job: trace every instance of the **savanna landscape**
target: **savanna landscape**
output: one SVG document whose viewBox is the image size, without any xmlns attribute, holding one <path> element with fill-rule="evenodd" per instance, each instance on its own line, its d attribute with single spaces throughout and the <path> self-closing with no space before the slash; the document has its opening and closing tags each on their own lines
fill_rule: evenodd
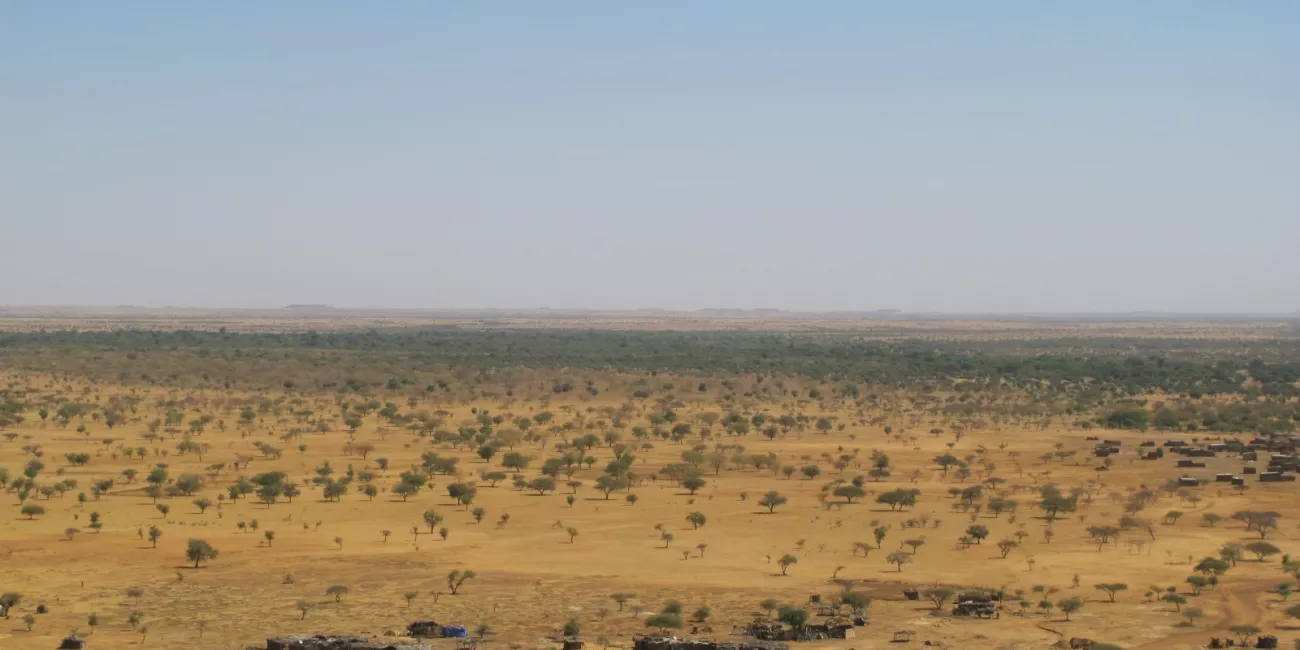
<svg viewBox="0 0 1300 650">
<path fill-rule="evenodd" d="M 476 643 L 503 648 L 557 647 L 562 637 L 582 636 L 589 648 L 630 648 L 635 635 L 662 633 L 726 640 L 756 620 L 794 633 L 826 624 L 828 613 L 866 618 L 850 637 L 790 642 L 807 648 L 1048 648 L 1090 638 L 1096 648 L 1195 648 L 1221 640 L 1275 635 L 1288 649 L 1300 636 L 1300 490 L 1295 482 L 1259 480 L 1270 468 L 1295 476 L 1289 455 L 1300 420 L 1300 327 L 1293 321 L 916 320 L 752 314 L 411 315 L 194 313 L 67 310 L 0 317 L 0 641 L 5 650 L 49 649 L 74 632 L 92 648 L 245 648 L 286 633 L 400 634 L 415 619 L 463 625 Z M 961 593 L 1000 597 L 996 619 L 953 615 Z M 1183 460 L 1175 445 L 1205 452 Z"/>
</svg>

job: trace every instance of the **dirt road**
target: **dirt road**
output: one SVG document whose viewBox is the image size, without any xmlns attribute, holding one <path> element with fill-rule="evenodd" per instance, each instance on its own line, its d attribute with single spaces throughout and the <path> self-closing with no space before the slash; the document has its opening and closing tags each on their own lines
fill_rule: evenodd
<svg viewBox="0 0 1300 650">
<path fill-rule="evenodd" d="M 1262 579 L 1239 583 L 1225 583 L 1215 590 L 1223 602 L 1223 616 L 1210 627 L 1189 628 L 1187 632 L 1168 636 L 1136 647 L 1132 650 L 1168 650 L 1172 648 L 1193 647 L 1203 647 L 1208 644 L 1210 638 L 1216 636 L 1230 638 L 1234 636 L 1228 628 L 1235 625 L 1255 625 L 1259 628 L 1264 614 L 1258 604 L 1259 596 L 1275 587 L 1278 581 L 1274 579 Z"/>
</svg>

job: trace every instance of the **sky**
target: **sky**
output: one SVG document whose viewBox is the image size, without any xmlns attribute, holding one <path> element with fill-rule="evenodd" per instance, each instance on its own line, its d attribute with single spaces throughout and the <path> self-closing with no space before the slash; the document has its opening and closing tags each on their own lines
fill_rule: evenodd
<svg viewBox="0 0 1300 650">
<path fill-rule="evenodd" d="M 688 1 L 228 2 L 0 2 L 0 304 L 273 307 L 296 303 L 405 308 L 754 308 L 968 312 L 1295 312 L 1300 301 L 1300 4 L 1291 0 L 1236 2 L 1182 0 L 851 2 Z"/>
</svg>

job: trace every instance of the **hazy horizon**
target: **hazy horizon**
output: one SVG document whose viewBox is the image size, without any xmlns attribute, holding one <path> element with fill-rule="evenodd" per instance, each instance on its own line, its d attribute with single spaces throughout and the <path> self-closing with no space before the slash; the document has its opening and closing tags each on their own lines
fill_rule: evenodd
<svg viewBox="0 0 1300 650">
<path fill-rule="evenodd" d="M 0 306 L 118 306 L 274 309 L 297 303 L 361 309 L 760 309 L 968 314 L 1295 314 L 1300 303 L 1300 4 L 1278 0 L 1244 4 L 1160 1 L 1051 5 L 1027 2 L 913 5 L 742 3 L 397 3 L 370 5 L 341 2 L 212 5 L 143 1 L 6 4 L 0 15 Z"/>
</svg>

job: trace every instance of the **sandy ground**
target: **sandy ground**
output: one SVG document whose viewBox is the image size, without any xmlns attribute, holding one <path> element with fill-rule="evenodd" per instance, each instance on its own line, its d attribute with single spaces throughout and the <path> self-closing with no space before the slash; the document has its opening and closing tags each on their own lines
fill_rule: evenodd
<svg viewBox="0 0 1300 650">
<path fill-rule="evenodd" d="M 1044 648 L 1064 637 L 1087 637 L 1151 650 L 1199 647 L 1231 624 L 1252 623 L 1278 633 L 1287 648 L 1298 632 L 1288 627 L 1275 586 L 1288 580 L 1276 559 L 1243 562 L 1224 577 L 1222 587 L 1188 599 L 1207 614 L 1190 629 L 1171 605 L 1142 597 L 1151 585 L 1188 587 L 1189 561 L 1213 554 L 1224 542 L 1258 539 L 1236 522 L 1201 527 L 1200 514 L 1267 508 L 1283 513 L 1283 527 L 1269 538 L 1285 552 L 1300 552 L 1294 541 L 1299 508 L 1296 484 L 1257 484 L 1242 496 L 1213 484 L 1197 489 L 1204 500 L 1194 506 L 1166 497 L 1143 514 L 1157 519 L 1171 508 L 1188 513 L 1179 523 L 1158 526 L 1154 543 L 1136 547 L 1148 533 L 1128 533 L 1101 550 L 1085 536 L 1084 527 L 1117 521 L 1122 509 L 1105 495 L 1144 484 L 1154 487 L 1179 474 L 1173 460 L 1135 461 L 1136 443 L 1156 434 L 1105 432 L 1126 442 L 1111 471 L 1097 472 L 1083 432 L 1064 428 L 974 431 L 954 444 L 959 457 L 983 445 L 1007 488 L 1055 482 L 1067 487 L 1094 485 L 1096 502 L 1054 525 L 1050 544 L 1030 490 L 1013 494 L 1024 505 L 1016 515 L 976 517 L 992 531 L 985 543 L 963 550 L 955 542 L 973 516 L 954 511 L 948 488 L 967 486 L 930 463 L 954 439 L 923 434 L 930 426 L 915 426 L 916 442 L 892 440 L 878 428 L 853 424 L 825 436 L 808 432 L 768 441 L 754 434 L 721 442 L 744 445 L 748 454 L 774 452 L 787 464 L 819 463 L 825 473 L 815 481 L 726 467 L 695 497 L 662 480 L 635 487 L 639 501 L 629 506 L 619 492 L 609 501 L 590 487 L 612 454 L 607 447 L 594 450 L 597 464 L 573 476 L 584 483 L 571 507 L 562 477 L 559 492 L 543 496 L 482 482 L 476 503 L 488 511 L 482 524 L 446 496 L 447 476 L 437 476 L 434 487 L 403 503 L 385 491 L 431 444 L 403 431 L 379 438 L 371 421 L 356 436 L 377 445 L 367 460 L 343 454 L 347 431 L 305 435 L 306 453 L 276 440 L 287 424 L 264 424 L 242 438 L 237 428 L 201 434 L 212 449 L 202 461 L 192 454 L 129 460 L 110 456 L 118 443 L 174 450 L 181 437 L 147 444 L 141 422 L 109 430 L 95 422 L 88 437 L 52 425 L 42 428 L 33 416 L 0 446 L 0 466 L 17 475 L 28 460 L 20 446 L 39 443 L 47 466 L 38 483 L 74 478 L 80 487 L 62 497 L 33 500 L 48 512 L 32 521 L 20 515 L 15 493 L 0 494 L 0 592 L 20 591 L 24 601 L 0 627 L 0 649 L 52 649 L 73 628 L 88 634 L 87 618 L 99 615 L 89 648 L 241 648 L 282 632 L 398 632 L 412 619 L 490 626 L 489 646 L 537 646 L 571 617 L 581 622 L 585 638 L 626 647 L 646 616 L 676 598 L 689 613 L 707 604 L 715 637 L 762 613 L 757 604 L 768 597 L 801 605 L 812 594 L 835 594 L 831 575 L 861 581 L 859 589 L 873 594 L 872 623 L 855 638 L 805 647 L 885 648 L 895 630 L 916 630 L 915 647 L 926 639 L 951 648 Z M 174 478 L 242 453 L 256 456 L 244 476 L 277 469 L 304 483 L 320 463 L 377 471 L 383 494 L 371 501 L 354 490 L 339 502 L 323 502 L 317 489 L 271 506 L 244 500 L 199 512 L 188 497 L 165 500 L 172 512 L 161 516 L 141 490 L 147 466 L 166 461 Z M 1079 595 L 1088 603 L 1066 623 L 1059 613 L 1016 615 L 1013 603 L 997 621 L 955 619 L 901 598 L 902 588 L 937 584 L 1031 590 L 1038 584 L 1058 588 L 1053 600 Z M 893 477 L 867 486 L 873 493 L 907 485 L 923 491 L 917 508 L 897 513 L 871 501 L 822 508 L 816 494 L 835 472 L 822 454 L 838 455 L 857 448 L 864 467 L 845 470 L 843 479 L 865 473 L 869 450 L 880 449 L 892 458 Z M 639 452 L 635 471 L 646 473 L 678 458 L 686 447 L 654 440 L 654 450 Z M 187 538 L 205 538 L 221 555 L 196 570 L 183 557 Z M 449 537 L 410 533 L 429 507 L 444 515 Z M 925 543 L 901 572 L 884 559 L 906 540 L 924 537 Z M 120 482 L 102 498 L 79 505 L 75 495 L 103 476 Z M 467 479 L 488 466 L 467 450 L 436 449 L 457 457 Z M 892 527 L 882 546 L 861 557 L 853 542 L 873 542 L 873 521 Z M 769 515 L 754 502 L 767 490 L 779 490 L 790 502 Z M 456 595 L 447 594 L 446 575 L 456 569 L 478 572 Z M 1057 443 L 1081 453 L 1064 463 L 1035 460 Z M 215 501 L 236 476 L 227 469 L 200 492 Z M 279 461 L 261 457 L 251 445 L 260 439 L 289 449 Z M 994 544 L 1026 530 L 1024 545 L 1002 560 Z M 1106 581 L 1129 584 L 1114 604 L 1092 586 Z M 1240 469 L 1237 459 L 1215 458 L 1203 475 Z M 135 634 L 126 622 L 131 611 L 143 612 L 148 635 Z M 43 602 L 50 608 L 27 632 L 21 618 Z M 155 549 L 137 533 L 152 524 L 165 531 Z M 84 468 L 62 462 L 68 451 L 95 454 Z M 692 511 L 705 512 L 709 522 L 697 531 L 684 518 Z M 636 594 L 623 612 L 608 596 L 616 591 Z M 783 577 L 775 560 L 788 552 L 799 559 Z M 123 485 L 120 472 L 129 466 L 142 472 L 132 485 Z M 100 513 L 105 527 L 96 534 L 87 527 L 91 511 Z M 339 603 L 325 593 L 332 584 L 350 588 Z M 531 477 L 549 452 L 533 447 Z M 923 514 L 933 521 L 922 530 L 903 526 Z M 451 423 L 470 416 L 468 405 L 455 408 Z M 255 520 L 258 532 L 241 532 L 235 524 Z M 665 548 L 656 523 L 675 536 Z M 391 459 L 388 472 L 375 468 L 378 457 Z M 138 602 L 126 595 L 131 586 L 144 590 Z M 84 531 L 68 541 L 63 532 L 71 526 Z M 294 604 L 311 602 L 305 621 Z M 914 486 L 907 477 L 917 468 L 924 470 Z M 530 415 L 530 408 L 515 405 L 514 415 Z M 505 527 L 495 523 L 503 512 L 511 515 Z M 404 593 L 419 593 L 408 607 Z M 579 529 L 571 543 L 566 527 Z M 262 535 L 275 530 L 273 546 Z"/>
</svg>

